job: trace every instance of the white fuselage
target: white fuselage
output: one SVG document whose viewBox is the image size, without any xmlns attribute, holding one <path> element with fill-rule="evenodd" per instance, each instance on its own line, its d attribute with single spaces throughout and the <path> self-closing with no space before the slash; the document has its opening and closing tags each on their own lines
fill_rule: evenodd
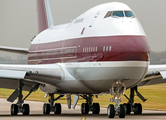
<svg viewBox="0 0 166 120">
<path fill-rule="evenodd" d="M 128 6 L 122 3 L 114 2 L 112 3 L 102 4 L 87 11 L 71 22 L 72 23 L 56 26 L 48 29 L 42 32 L 33 40 L 31 45 L 29 49 L 29 53 L 28 64 L 52 64 L 57 63 L 61 67 L 63 71 L 61 75 L 62 79 L 60 83 L 49 85 L 39 87 L 45 92 L 55 93 L 59 90 L 65 93 L 96 93 L 105 92 L 109 90 L 117 81 L 122 83 L 128 88 L 134 86 L 141 81 L 145 75 L 147 71 L 149 63 L 148 59 L 149 55 L 149 47 L 146 39 L 146 35 L 143 29 L 136 16 L 127 17 L 126 11 L 132 11 Z M 113 16 L 113 11 L 121 11 L 124 15 L 123 17 Z M 112 12 L 112 16 L 108 17 L 105 17 L 110 10 Z"/>
</svg>

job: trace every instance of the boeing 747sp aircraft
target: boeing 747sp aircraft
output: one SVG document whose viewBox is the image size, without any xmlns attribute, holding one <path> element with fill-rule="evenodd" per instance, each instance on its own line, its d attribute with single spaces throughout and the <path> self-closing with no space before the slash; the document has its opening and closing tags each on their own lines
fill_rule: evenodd
<svg viewBox="0 0 166 120">
<path fill-rule="evenodd" d="M 110 94 L 114 97 L 109 101 L 115 102 L 115 107 L 112 103 L 108 107 L 108 117 L 113 119 L 116 114 L 118 114 L 120 118 L 125 118 L 125 115 L 134 112 L 134 114 L 142 114 L 142 105 L 139 103 L 134 103 L 134 91 L 143 102 L 147 100 L 139 93 L 138 88 L 140 86 L 165 83 L 166 75 L 166 65 L 159 65 L 155 66 L 149 65 L 149 56 L 150 50 L 145 33 L 138 19 L 132 10 L 126 4 L 118 2 L 113 2 L 99 5 L 85 12 L 70 23 L 54 26 L 54 24 L 48 0 L 37 0 L 38 26 L 39 33 L 33 40 L 28 50 L 26 49 L 0 46 L 0 50 L 28 55 L 28 65 L 0 65 L 0 88 L 16 89 L 7 100 L 10 102 L 14 102 L 18 98 L 17 104 L 11 104 L 11 115 L 16 115 L 21 112 L 24 115 L 29 115 L 30 109 L 29 104 L 24 104 L 24 100 L 33 92 L 35 92 L 38 88 L 50 96 L 49 103 L 45 103 L 43 106 L 43 114 L 50 114 L 50 112 L 54 112 L 56 114 L 61 114 L 61 104 L 53 103 L 65 95 L 66 95 L 69 110 L 71 107 L 71 95 L 75 95 L 72 106 L 73 110 L 75 108 L 80 96 L 87 101 L 81 105 L 81 114 L 88 114 L 90 110 L 94 114 L 100 114 L 100 103 L 93 103 L 93 97 L 97 97 L 100 94 Z M 119 103 L 123 100 L 119 97 L 123 95 L 128 99 L 128 103 L 124 104 Z M 22 92 L 24 90 L 29 92 L 28 96 L 23 97 Z M 126 96 L 125 93 L 126 89 L 130 89 L 130 96 Z M 58 94 L 58 98 L 54 98 L 54 94 Z"/>
</svg>

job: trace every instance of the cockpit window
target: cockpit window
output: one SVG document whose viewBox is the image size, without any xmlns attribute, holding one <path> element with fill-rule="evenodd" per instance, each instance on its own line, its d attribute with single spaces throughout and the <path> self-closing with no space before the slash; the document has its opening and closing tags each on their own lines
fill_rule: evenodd
<svg viewBox="0 0 166 120">
<path fill-rule="evenodd" d="M 113 12 L 112 16 L 123 17 L 124 17 L 123 11 L 113 11 Z"/>
<path fill-rule="evenodd" d="M 132 11 L 123 11 L 125 12 L 125 16 L 128 17 L 134 17 L 134 15 Z"/>
<path fill-rule="evenodd" d="M 108 11 L 104 18 L 106 18 L 112 16 L 112 11 Z"/>
<path fill-rule="evenodd" d="M 135 17 L 132 11 L 108 11 L 104 18 L 111 17 Z"/>
</svg>

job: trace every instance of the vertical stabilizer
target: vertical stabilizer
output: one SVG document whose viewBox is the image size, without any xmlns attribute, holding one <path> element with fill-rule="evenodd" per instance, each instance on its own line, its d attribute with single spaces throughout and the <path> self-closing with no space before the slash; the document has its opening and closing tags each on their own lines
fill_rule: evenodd
<svg viewBox="0 0 166 120">
<path fill-rule="evenodd" d="M 39 33 L 48 28 L 50 28 L 54 26 L 54 24 L 51 11 L 50 6 L 48 0 L 37 0 L 37 7 L 38 21 L 38 33 Z"/>
<path fill-rule="evenodd" d="M 50 28 L 54 26 L 54 24 L 51 11 L 50 7 L 49 2 L 48 0 L 45 0 L 46 12 L 47 14 L 48 26 Z"/>
</svg>

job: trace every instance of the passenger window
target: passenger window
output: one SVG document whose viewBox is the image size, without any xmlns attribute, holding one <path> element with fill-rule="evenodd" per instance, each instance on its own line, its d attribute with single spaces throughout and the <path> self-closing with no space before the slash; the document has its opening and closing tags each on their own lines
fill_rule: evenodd
<svg viewBox="0 0 166 120">
<path fill-rule="evenodd" d="M 123 11 L 113 11 L 113 12 L 112 16 L 116 16 L 115 17 L 117 16 L 118 17 L 124 17 Z"/>
<path fill-rule="evenodd" d="M 109 50 L 110 52 L 112 47 L 110 45 Z"/>
<path fill-rule="evenodd" d="M 93 52 L 93 47 L 91 47 L 91 52 Z"/>
<path fill-rule="evenodd" d="M 103 53 L 105 50 L 105 45 L 103 48 Z"/>
<path fill-rule="evenodd" d="M 93 52 L 95 52 L 95 46 L 93 49 Z"/>
<path fill-rule="evenodd" d="M 108 51 L 108 45 L 106 48 L 106 51 Z"/>
<path fill-rule="evenodd" d="M 135 17 L 132 11 L 125 11 L 125 16 L 128 17 Z"/>
</svg>

